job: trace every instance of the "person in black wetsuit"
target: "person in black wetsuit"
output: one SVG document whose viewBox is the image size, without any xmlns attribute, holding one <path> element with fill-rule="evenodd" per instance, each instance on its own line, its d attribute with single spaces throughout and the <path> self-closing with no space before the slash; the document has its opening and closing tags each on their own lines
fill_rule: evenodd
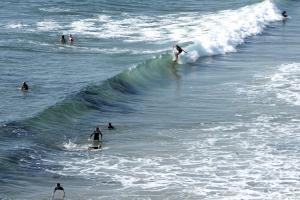
<svg viewBox="0 0 300 200">
<path fill-rule="evenodd" d="M 61 183 L 57 183 L 57 185 L 54 190 L 53 192 L 52 199 L 54 198 L 54 195 L 57 190 L 59 190 L 63 191 L 63 197 L 65 197 L 65 193 L 64 188 L 59 184 Z"/>
<path fill-rule="evenodd" d="M 66 40 L 64 35 L 62 35 L 60 41 L 61 44 L 66 44 Z"/>
<path fill-rule="evenodd" d="M 94 136 L 93 140 L 93 144 L 92 148 L 101 148 L 102 136 L 102 134 L 99 127 L 97 127 L 95 131 L 90 135 L 90 139 L 93 135 Z M 100 139 L 101 137 L 101 141 Z"/>
<path fill-rule="evenodd" d="M 111 123 L 109 123 L 108 128 L 109 129 L 111 130 L 114 129 L 114 125 L 113 127 Z"/>
<path fill-rule="evenodd" d="M 173 62 L 177 62 L 178 58 L 179 55 L 183 52 L 188 53 L 179 46 L 178 45 L 174 45 L 174 49 L 175 47 L 177 51 L 175 54 L 175 61 Z"/>
<path fill-rule="evenodd" d="M 281 13 L 283 17 L 287 18 L 288 16 L 286 11 L 284 11 Z"/>
<path fill-rule="evenodd" d="M 21 89 L 21 90 L 26 91 L 28 91 L 29 87 L 26 82 L 23 82 Z"/>
</svg>

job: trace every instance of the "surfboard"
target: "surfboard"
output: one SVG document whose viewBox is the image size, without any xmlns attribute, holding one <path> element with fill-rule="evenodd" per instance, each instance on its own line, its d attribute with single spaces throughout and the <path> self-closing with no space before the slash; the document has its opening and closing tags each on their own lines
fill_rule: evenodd
<svg viewBox="0 0 300 200">
<path fill-rule="evenodd" d="M 97 149 L 101 149 L 102 143 L 102 141 L 93 140 L 92 144 L 93 145 L 87 148 L 90 150 Z"/>
<path fill-rule="evenodd" d="M 53 195 L 52 200 L 64 200 L 64 191 L 62 190 L 56 190 Z"/>
</svg>

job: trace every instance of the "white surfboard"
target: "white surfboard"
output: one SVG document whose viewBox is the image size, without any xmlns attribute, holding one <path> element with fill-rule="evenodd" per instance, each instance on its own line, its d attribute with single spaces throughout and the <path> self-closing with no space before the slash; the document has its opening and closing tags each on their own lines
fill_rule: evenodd
<svg viewBox="0 0 300 200">
<path fill-rule="evenodd" d="M 52 200 L 64 200 L 64 191 L 62 190 L 57 190 L 54 192 L 54 196 L 53 194 Z"/>
<path fill-rule="evenodd" d="M 87 149 L 91 150 L 96 149 L 101 149 L 102 143 L 102 141 L 94 140 L 93 139 L 92 146 L 91 146 Z"/>
</svg>

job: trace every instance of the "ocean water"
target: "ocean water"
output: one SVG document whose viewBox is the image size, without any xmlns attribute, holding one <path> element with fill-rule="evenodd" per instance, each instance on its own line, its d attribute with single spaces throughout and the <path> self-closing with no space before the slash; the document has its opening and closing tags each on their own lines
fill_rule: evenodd
<svg viewBox="0 0 300 200">
<path fill-rule="evenodd" d="M 300 51 L 300 2 L 295 0 L 234 0 L 132 1 L 122 0 L 112 1 L 96 0 L 80 1 L 46 1 L 36 0 L 24 1 L 8 0 L 0 3 L 0 163 L 0 200 L 49 200 L 57 181 L 63 185 L 68 200 L 163 199 L 173 200 L 180 199 L 230 200 L 251 199 L 300 199 Z M 103 150 L 87 151 L 91 142 L 87 139 L 97 125 L 103 131 Z M 172 47 L 176 42 L 189 52 L 181 55 L 177 64 L 173 62 L 174 57 Z M 62 35 L 72 34 L 75 39 L 74 44 L 61 45 L 58 38 Z M 31 89 L 23 93 L 19 88 L 23 81 L 27 81 Z M 281 10 L 287 10 L 289 19 L 282 19 Z M 111 122 L 117 129 L 107 130 L 107 122 Z"/>
</svg>

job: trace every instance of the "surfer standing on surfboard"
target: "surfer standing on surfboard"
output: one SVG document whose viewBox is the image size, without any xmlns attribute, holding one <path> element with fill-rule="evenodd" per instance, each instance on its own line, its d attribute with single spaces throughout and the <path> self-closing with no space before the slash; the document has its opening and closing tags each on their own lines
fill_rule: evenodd
<svg viewBox="0 0 300 200">
<path fill-rule="evenodd" d="M 178 57 L 182 52 L 182 51 L 186 53 L 188 53 L 179 46 L 178 45 L 174 45 L 173 48 L 176 48 L 177 52 L 175 54 L 175 61 L 173 62 L 177 62 L 178 58 Z"/>
<path fill-rule="evenodd" d="M 93 144 L 92 148 L 101 148 L 101 143 L 99 142 L 102 141 L 102 132 L 101 132 L 99 127 L 97 127 L 95 131 L 90 135 L 90 139 L 93 135 L 94 136 L 93 140 Z M 101 136 L 101 141 L 99 138 L 99 136 Z"/>
</svg>

